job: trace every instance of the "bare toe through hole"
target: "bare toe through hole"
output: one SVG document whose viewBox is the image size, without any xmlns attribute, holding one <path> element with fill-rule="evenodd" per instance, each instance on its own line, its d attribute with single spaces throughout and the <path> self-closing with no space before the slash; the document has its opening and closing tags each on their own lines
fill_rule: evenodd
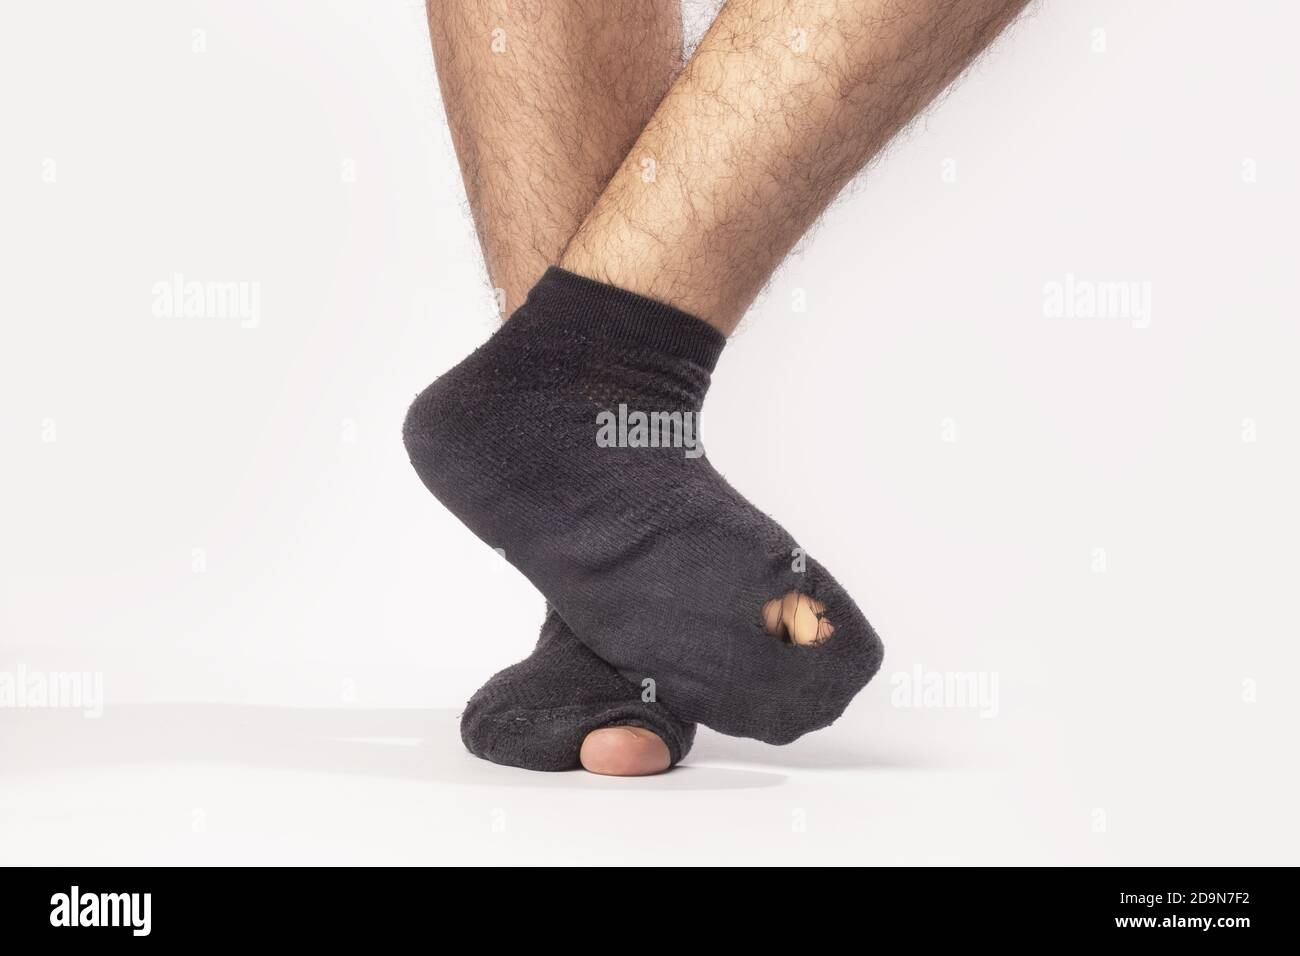
<svg viewBox="0 0 1300 956">
<path fill-rule="evenodd" d="M 767 602 L 762 609 L 763 624 L 767 633 L 784 641 L 800 645 L 814 645 L 829 639 L 834 633 L 834 627 L 830 620 L 824 617 L 825 604 L 808 596 L 791 591 L 780 598 L 775 598 Z"/>
<path fill-rule="evenodd" d="M 597 729 L 588 734 L 581 747 L 580 758 L 583 767 L 590 772 L 603 775 L 634 776 L 655 774 L 667 770 L 672 760 L 668 747 L 657 733 L 638 727 L 630 726 L 614 726 Z"/>
</svg>

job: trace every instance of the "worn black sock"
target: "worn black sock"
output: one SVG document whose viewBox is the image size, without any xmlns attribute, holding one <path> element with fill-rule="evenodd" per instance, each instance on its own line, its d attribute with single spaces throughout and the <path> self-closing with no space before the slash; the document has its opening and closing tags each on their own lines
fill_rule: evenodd
<svg viewBox="0 0 1300 956">
<path fill-rule="evenodd" d="M 549 609 L 536 647 L 528 658 L 497 673 L 470 700 L 461 719 L 462 740 L 471 753 L 496 763 L 539 771 L 562 771 L 580 768 L 580 750 L 587 733 L 604 727 L 625 725 L 643 728 L 656 733 L 668 747 L 672 766 L 685 757 L 694 741 L 695 726 L 672 715 L 663 704 L 643 700 L 643 688 L 633 685 L 578 640 L 554 611 Z"/>
<path fill-rule="evenodd" d="M 535 286 L 525 303 L 487 342 L 422 393 L 409 410 L 403 434 L 413 464 L 429 489 L 475 533 L 528 576 L 582 642 L 636 686 L 648 686 L 676 716 L 728 733 L 782 744 L 834 721 L 880 666 L 882 646 L 863 614 L 825 569 L 801 551 L 792 537 L 735 491 L 701 454 L 697 416 L 725 338 L 711 326 L 681 311 L 617 288 L 553 268 Z M 793 590 L 822 603 L 835 634 L 818 645 L 791 645 L 763 631 L 762 605 Z M 816 494 L 816 472 L 792 471 L 791 477 Z"/>
</svg>

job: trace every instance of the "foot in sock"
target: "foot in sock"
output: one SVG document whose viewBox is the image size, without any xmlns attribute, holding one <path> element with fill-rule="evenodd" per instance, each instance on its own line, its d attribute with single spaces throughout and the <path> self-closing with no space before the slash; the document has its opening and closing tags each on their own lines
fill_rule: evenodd
<svg viewBox="0 0 1300 956">
<path fill-rule="evenodd" d="M 705 322 L 656 301 L 553 268 L 491 339 L 419 395 L 408 414 L 403 434 L 413 464 L 428 488 L 481 539 L 498 549 L 536 585 L 582 643 L 685 720 L 704 724 L 723 733 L 783 744 L 834 721 L 880 666 L 882 644 L 859 609 L 823 567 L 804 553 L 788 533 L 734 490 L 708 462 L 699 443 L 698 413 L 725 338 Z M 817 621 L 812 641 L 794 641 L 811 619 Z"/>
<path fill-rule="evenodd" d="M 664 771 L 684 758 L 692 745 L 696 727 L 673 716 L 662 704 L 644 701 L 642 689 L 628 681 L 576 639 L 554 610 L 548 610 L 536 648 L 528 658 L 496 674 L 470 700 L 461 719 L 461 738 L 472 754 L 496 763 L 540 771 L 563 771 L 583 767 L 594 773 L 624 776 L 643 775 Z"/>
</svg>

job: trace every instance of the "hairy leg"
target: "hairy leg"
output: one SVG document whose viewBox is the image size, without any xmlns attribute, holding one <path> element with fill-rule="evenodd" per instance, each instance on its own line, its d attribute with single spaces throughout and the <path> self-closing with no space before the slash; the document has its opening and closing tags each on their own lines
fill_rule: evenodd
<svg viewBox="0 0 1300 956">
<path fill-rule="evenodd" d="M 729 334 L 782 259 L 848 181 L 968 65 L 1018 14 L 1028 0 L 728 0 L 687 66 L 562 256 L 563 268 L 674 305 Z"/>
<path fill-rule="evenodd" d="M 681 8 L 675 0 L 562 0 L 556 3 L 539 0 L 434 0 L 427 5 L 441 89 L 469 200 L 490 276 L 501 297 L 503 317 L 519 305 L 548 265 L 554 264 L 621 164 L 680 70 L 682 46 Z M 808 599 L 789 595 L 773 600 L 763 615 L 769 632 L 805 645 L 825 638 L 831 629 Z M 648 175 L 635 152 L 630 161 L 638 176 Z"/>
<path fill-rule="evenodd" d="M 429 0 L 428 17 L 442 95 L 476 227 L 503 316 L 517 307 L 548 265 L 552 265 L 609 180 L 680 69 L 682 52 L 681 12 L 677 2 L 630 0 Z M 549 618 L 554 633 L 527 660 L 498 674 L 471 701 L 461 728 L 468 747 L 490 760 L 547 769 L 562 768 L 581 740 L 581 764 L 594 773 L 637 775 L 663 771 L 682 750 L 682 731 L 669 715 L 661 719 L 675 750 L 647 727 L 615 725 L 586 732 L 606 712 L 624 712 L 613 705 L 621 677 L 575 642 L 563 627 Z"/>
<path fill-rule="evenodd" d="M 681 68 L 682 44 L 681 10 L 676 2 L 633 0 L 428 0 L 428 16 L 442 96 L 476 227 L 492 282 L 503 295 L 503 317 L 517 307 L 547 266 L 553 264 L 612 176 Z"/>
</svg>

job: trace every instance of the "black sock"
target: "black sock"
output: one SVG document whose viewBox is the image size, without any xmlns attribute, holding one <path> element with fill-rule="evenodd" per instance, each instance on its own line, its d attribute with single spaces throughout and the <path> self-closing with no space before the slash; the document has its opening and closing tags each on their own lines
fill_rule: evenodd
<svg viewBox="0 0 1300 956">
<path fill-rule="evenodd" d="M 497 673 L 470 700 L 461 719 L 461 737 L 469 752 L 495 763 L 541 771 L 561 771 L 579 768 L 581 745 L 589 732 L 607 726 L 636 726 L 655 732 L 669 748 L 670 767 L 685 757 L 694 741 L 695 725 L 677 719 L 661 704 L 642 701 L 642 689 L 629 682 L 577 640 L 554 611 L 549 609 L 536 647 L 530 657 Z"/>
<path fill-rule="evenodd" d="M 677 716 L 731 734 L 782 744 L 834 721 L 880 666 L 883 648 L 863 614 L 824 568 L 802 553 L 784 530 L 735 491 L 711 465 L 698 445 L 698 413 L 725 338 L 711 326 L 685 313 L 633 293 L 553 268 L 491 339 L 418 396 L 408 414 L 403 435 L 413 464 L 429 489 L 473 531 L 528 576 L 582 642 L 634 684 L 649 687 Z M 785 643 L 763 631 L 762 605 L 793 590 L 822 603 L 835 634 L 816 646 Z M 815 495 L 816 473 L 791 471 Z M 647 430 L 638 415 L 655 415 Z"/>
</svg>

